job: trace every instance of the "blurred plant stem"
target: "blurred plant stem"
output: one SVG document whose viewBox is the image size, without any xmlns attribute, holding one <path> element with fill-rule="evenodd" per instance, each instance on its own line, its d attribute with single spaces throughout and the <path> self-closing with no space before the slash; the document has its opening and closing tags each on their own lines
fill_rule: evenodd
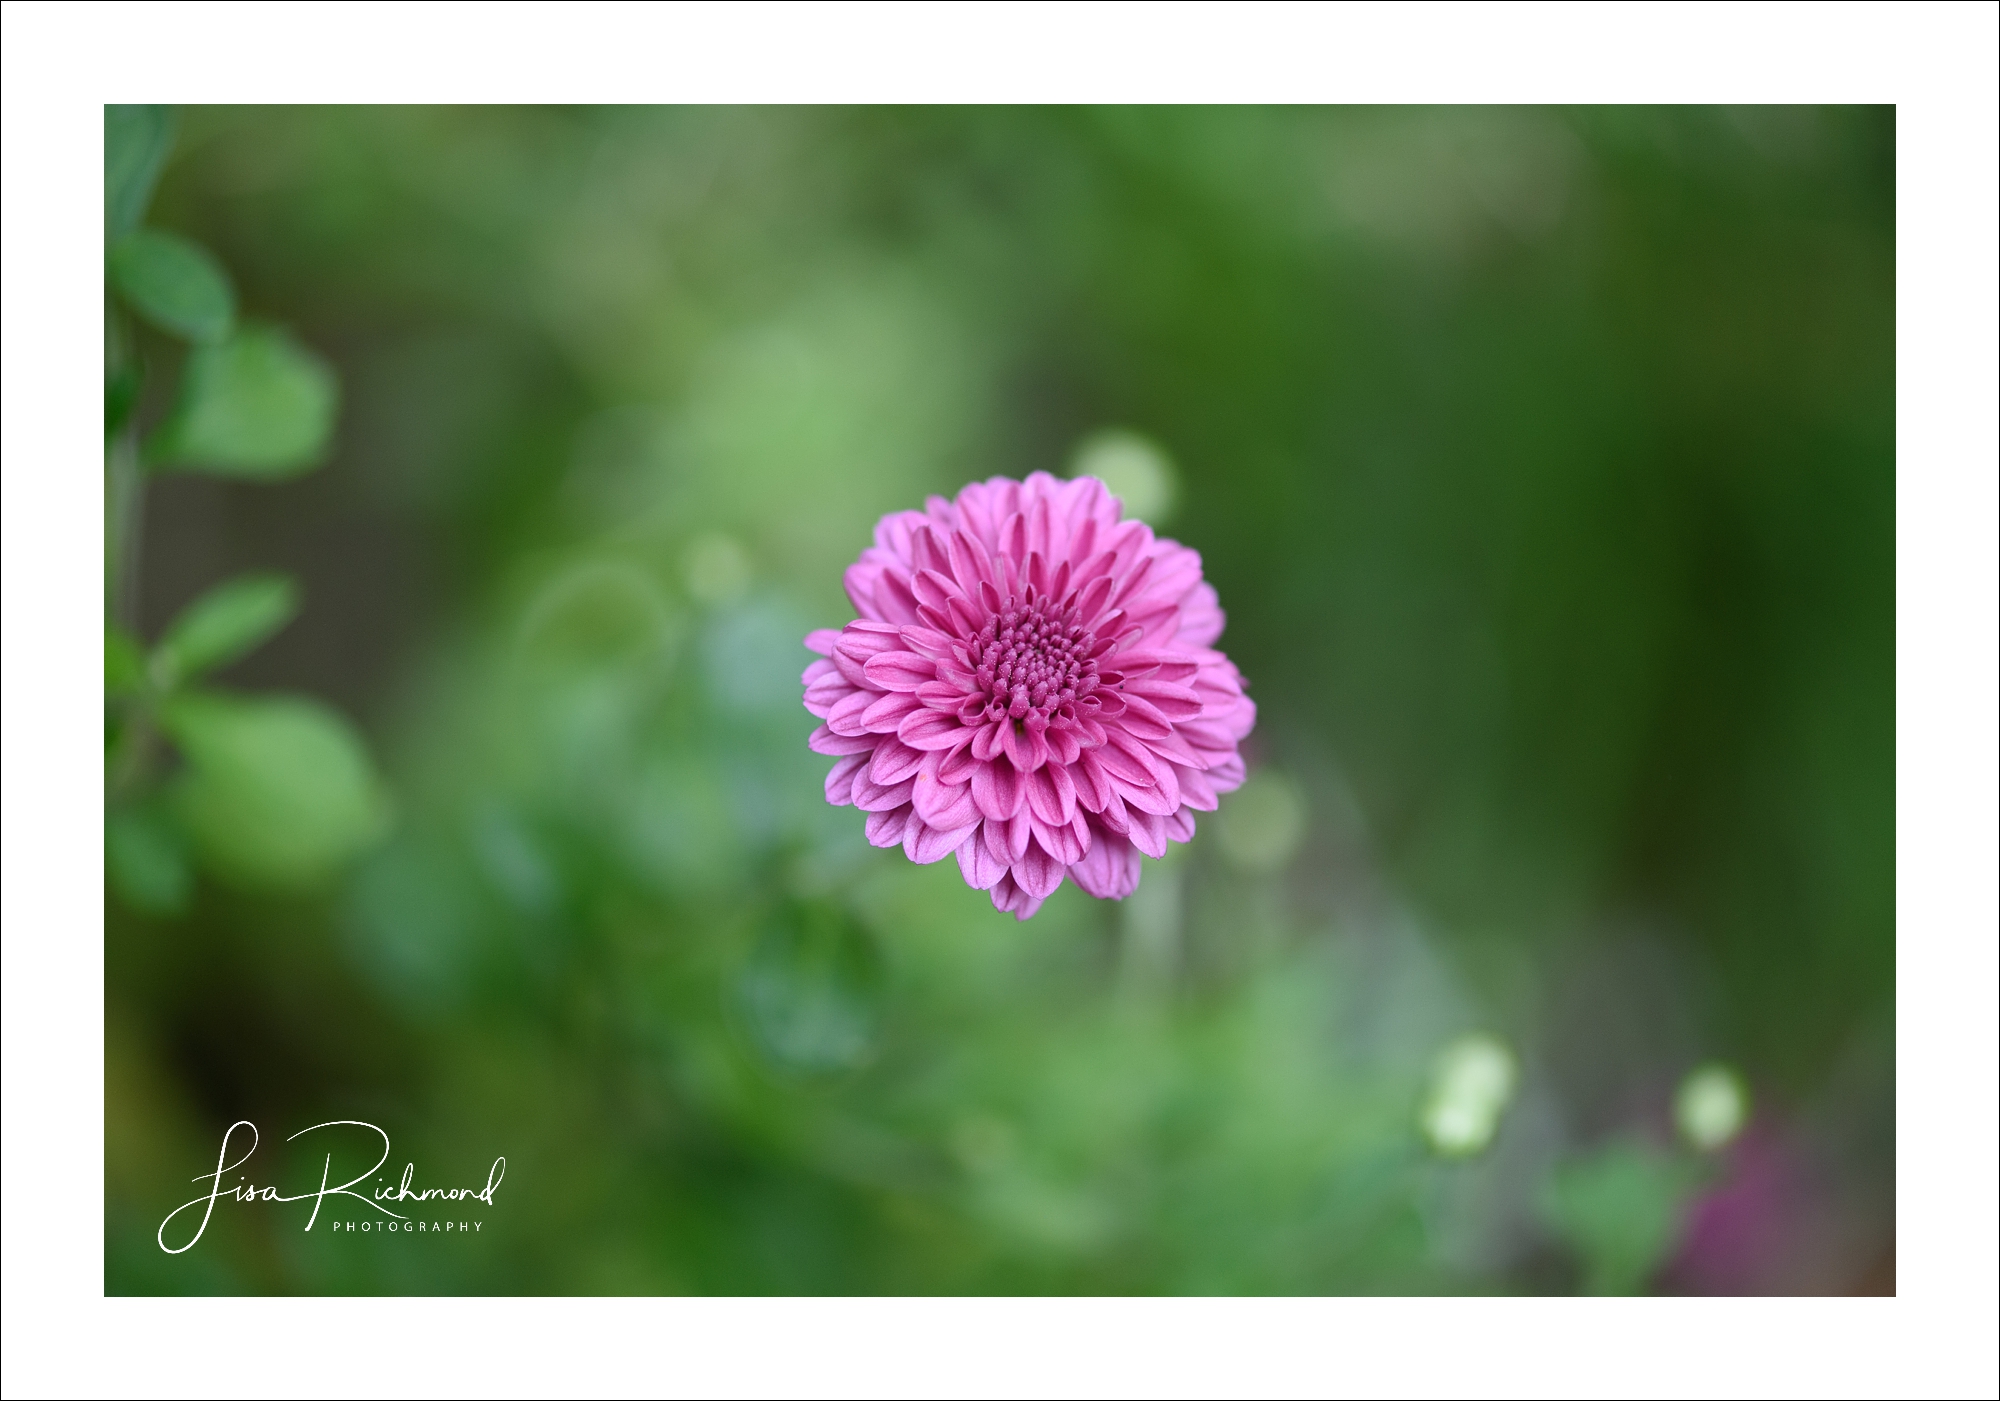
<svg viewBox="0 0 2000 1401">
<path fill-rule="evenodd" d="M 131 328 L 114 307 L 106 308 L 106 374 L 116 408 L 106 452 L 106 601 L 110 624 L 138 640 L 139 591 L 145 479 L 137 436 L 136 397 L 143 370 L 134 349 Z M 140 789 L 157 746 L 154 687 L 149 673 L 138 694 L 119 703 L 121 723 L 106 759 L 106 799 L 114 807 Z"/>
<path fill-rule="evenodd" d="M 128 427 L 115 437 L 107 453 L 108 540 L 107 545 L 107 589 L 112 620 L 127 631 L 137 633 L 140 538 L 140 523 L 143 507 L 144 485 L 134 433 Z"/>
<path fill-rule="evenodd" d="M 137 394 L 131 389 L 107 449 L 107 499 L 106 584 L 110 618 L 116 625 L 137 636 L 141 530 L 143 518 L 144 479 L 137 438 L 136 417 L 129 399 Z M 114 309 L 107 315 L 107 378 L 114 382 L 136 382 L 140 372 L 128 329 Z"/>
</svg>

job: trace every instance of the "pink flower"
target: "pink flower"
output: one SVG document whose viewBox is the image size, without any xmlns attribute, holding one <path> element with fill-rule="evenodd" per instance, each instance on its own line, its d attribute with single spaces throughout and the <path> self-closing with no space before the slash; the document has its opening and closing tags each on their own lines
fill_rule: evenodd
<svg viewBox="0 0 2000 1401">
<path fill-rule="evenodd" d="M 843 582 L 860 616 L 841 630 L 819 629 L 804 640 L 821 658 L 804 671 L 806 709 L 823 720 L 808 742 L 815 752 L 838 758 L 825 783 L 829 802 L 864 809 L 868 840 L 925 865 L 955 853 L 969 886 L 990 891 L 995 907 L 1028 919 L 1068 876 L 1095 898 L 1124 898 L 1140 881 L 1139 853 L 1157 857 L 1194 834 L 1194 811 L 1210 811 L 1245 778 L 1237 744 L 1254 725 L 1255 708 L 1234 665 L 1214 646 L 1225 620 L 1195 552 L 1121 516 L 1121 504 L 1093 477 L 1064 482 L 1037 472 L 1022 483 L 1000 477 L 966 486 L 952 503 L 932 496 L 923 511 L 888 514 Z"/>
</svg>

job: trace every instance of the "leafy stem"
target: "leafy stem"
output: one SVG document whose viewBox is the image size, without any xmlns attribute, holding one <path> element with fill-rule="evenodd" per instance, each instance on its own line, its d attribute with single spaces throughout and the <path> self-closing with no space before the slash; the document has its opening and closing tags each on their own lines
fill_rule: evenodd
<svg viewBox="0 0 2000 1401">
<path fill-rule="evenodd" d="M 111 621 L 136 636 L 138 623 L 140 557 L 145 484 L 138 440 L 135 405 L 131 403 L 141 373 L 130 329 L 115 308 L 108 311 L 107 338 L 108 356 L 107 377 L 121 422 L 116 423 L 106 449 L 107 500 L 106 585 Z"/>
</svg>

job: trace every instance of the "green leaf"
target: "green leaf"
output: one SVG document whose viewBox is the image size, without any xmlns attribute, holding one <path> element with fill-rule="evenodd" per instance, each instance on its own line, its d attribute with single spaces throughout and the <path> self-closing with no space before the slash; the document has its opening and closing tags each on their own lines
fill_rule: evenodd
<svg viewBox="0 0 2000 1401">
<path fill-rule="evenodd" d="M 146 678 L 146 663 L 144 653 L 138 642 L 123 630 L 114 625 L 107 625 L 105 639 L 105 686 L 108 697 L 134 694 L 143 689 Z"/>
<path fill-rule="evenodd" d="M 155 653 L 157 672 L 165 686 L 172 686 L 240 658 L 288 623 L 299 610 L 299 590 L 288 576 L 267 573 L 243 576 L 214 587 L 187 606 L 169 626 Z"/>
<path fill-rule="evenodd" d="M 105 111 L 106 242 L 115 241 L 138 225 L 150 200 L 153 189 L 173 141 L 172 113 L 161 105 L 106 105 Z"/>
<path fill-rule="evenodd" d="M 1584 1267 L 1584 1289 L 1591 1294 L 1631 1294 L 1641 1292 L 1665 1260 L 1678 1235 L 1682 1206 L 1693 1181 L 1685 1165 L 1634 1142 L 1617 1142 L 1556 1168 L 1546 1184 L 1542 1199 L 1543 1214 L 1576 1251 Z"/>
<path fill-rule="evenodd" d="M 107 817 L 105 836 L 106 869 L 113 889 L 127 906 L 144 913 L 166 916 L 184 913 L 194 884 L 182 840 L 164 815 L 151 809 L 117 811 Z"/>
<path fill-rule="evenodd" d="M 227 881 L 254 889 L 298 889 L 322 883 L 381 836 L 387 824 L 387 802 L 362 742 L 345 719 L 318 702 L 299 697 L 248 697 L 196 692 L 176 699 L 164 709 L 163 725 L 189 764 L 172 789 L 173 810 L 205 865 Z"/>
<path fill-rule="evenodd" d="M 235 316 L 235 298 L 227 273 L 213 255 L 199 245 L 158 229 L 140 228 L 113 245 L 106 264 L 113 285 L 137 313 L 164 331 L 201 343 L 216 343 L 227 337 Z"/>
<path fill-rule="evenodd" d="M 265 327 L 244 327 L 222 344 L 199 348 L 190 356 L 176 405 L 147 448 L 155 465 L 193 467 L 228 475 L 267 478 L 290 477 L 315 465 L 328 443 L 337 407 L 339 386 L 330 367 L 282 330 Z"/>
</svg>

